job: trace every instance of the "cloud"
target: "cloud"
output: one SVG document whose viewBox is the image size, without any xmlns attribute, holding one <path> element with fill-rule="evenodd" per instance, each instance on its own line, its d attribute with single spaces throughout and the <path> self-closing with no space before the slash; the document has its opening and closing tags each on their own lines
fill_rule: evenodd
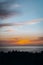
<svg viewBox="0 0 43 65">
<path fill-rule="evenodd" d="M 27 25 L 36 24 L 42 22 L 43 22 L 43 18 L 39 18 L 41 19 L 34 19 L 30 21 L 26 21 L 18 23 L 16 23 L 14 24 L 18 26 L 23 25 Z"/>
<path fill-rule="evenodd" d="M 36 19 L 29 21 L 28 21 L 23 24 L 36 24 L 42 22 L 43 22 L 43 18 L 39 18 L 41 19 Z"/>
<path fill-rule="evenodd" d="M 19 8 L 21 6 L 18 4 L 14 4 L 10 6 L 12 10 L 14 8 Z"/>
<path fill-rule="evenodd" d="M 38 40 L 42 40 L 43 42 L 43 37 L 39 37 Z"/>
<path fill-rule="evenodd" d="M 0 27 L 8 26 L 12 26 L 12 24 L 8 24 L 10 23 L 6 24 L 0 24 Z"/>
<path fill-rule="evenodd" d="M 31 41 L 34 43 L 41 45 L 43 45 L 43 37 L 39 37 L 36 39 Z"/>
<path fill-rule="evenodd" d="M 21 14 L 18 12 L 21 12 L 16 9 L 14 9 L 15 6 L 16 8 L 20 6 L 19 4 L 15 4 L 16 2 L 16 0 L 6 0 L 1 2 L 0 0 L 0 18 L 4 18 L 9 16 Z M 13 6 L 13 4 L 14 4 L 14 5 Z M 13 7 L 14 8 L 12 8 L 12 7 Z M 11 8 L 11 9 L 10 10 L 10 8 Z"/>
<path fill-rule="evenodd" d="M 25 46 L 32 45 L 30 46 L 34 45 L 32 46 L 37 45 L 41 45 L 39 46 L 43 45 L 43 37 L 37 37 L 39 38 L 35 40 L 31 40 L 30 38 L 30 41 L 28 37 L 28 39 L 23 38 L 25 39 L 17 37 L 15 38 L 16 37 L 11 37 L 9 38 L 2 38 L 0 41 L 0 46 L 3 45 L 1 46 L 9 45 L 13 45 L 11 46 L 16 45 L 25 45 L 23 46 L 27 45 Z"/>
<path fill-rule="evenodd" d="M 43 22 L 43 18 L 39 18 L 41 19 L 36 19 L 29 21 L 16 23 L 10 23 L 6 24 L 8 23 L 4 24 L 0 24 L 0 27 L 9 26 L 18 26 L 29 25 L 36 24 L 42 22 Z"/>
</svg>

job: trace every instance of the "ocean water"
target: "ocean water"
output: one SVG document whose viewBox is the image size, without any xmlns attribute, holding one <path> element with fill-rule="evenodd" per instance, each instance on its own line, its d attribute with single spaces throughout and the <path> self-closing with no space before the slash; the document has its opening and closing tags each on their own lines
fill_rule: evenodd
<svg viewBox="0 0 43 65">
<path fill-rule="evenodd" d="M 22 51 L 26 52 L 24 51 L 33 52 L 39 52 L 43 51 L 43 46 L 3 46 L 5 47 L 0 47 L 0 53 L 2 51 L 6 52 L 15 50 L 13 51 Z"/>
</svg>

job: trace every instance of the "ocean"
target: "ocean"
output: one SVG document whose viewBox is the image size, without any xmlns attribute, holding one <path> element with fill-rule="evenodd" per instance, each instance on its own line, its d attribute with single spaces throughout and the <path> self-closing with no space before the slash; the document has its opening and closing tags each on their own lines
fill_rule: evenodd
<svg viewBox="0 0 43 65">
<path fill-rule="evenodd" d="M 11 51 L 18 51 L 29 52 L 39 52 L 43 51 L 43 46 L 2 46 L 4 47 L 0 47 L 0 53 L 2 51 L 6 52 Z"/>
</svg>

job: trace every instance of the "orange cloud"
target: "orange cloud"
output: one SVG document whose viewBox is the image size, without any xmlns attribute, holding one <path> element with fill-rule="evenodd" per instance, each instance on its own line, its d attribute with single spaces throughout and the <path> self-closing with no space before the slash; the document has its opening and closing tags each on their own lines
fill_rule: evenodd
<svg viewBox="0 0 43 65">
<path fill-rule="evenodd" d="M 39 37 L 36 39 L 31 39 L 24 37 L 26 38 L 17 37 L 19 38 L 12 38 L 4 39 L 0 39 L 0 44 L 5 45 L 5 44 L 10 45 L 43 45 L 43 37 Z"/>
</svg>

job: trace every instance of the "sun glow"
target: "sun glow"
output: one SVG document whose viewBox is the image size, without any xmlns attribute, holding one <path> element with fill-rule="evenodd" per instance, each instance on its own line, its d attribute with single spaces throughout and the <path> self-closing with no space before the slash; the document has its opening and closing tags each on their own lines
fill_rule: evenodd
<svg viewBox="0 0 43 65">
<path fill-rule="evenodd" d="M 18 41 L 17 44 L 20 45 L 25 45 L 30 43 L 31 41 L 26 39 L 22 39 Z"/>
</svg>

